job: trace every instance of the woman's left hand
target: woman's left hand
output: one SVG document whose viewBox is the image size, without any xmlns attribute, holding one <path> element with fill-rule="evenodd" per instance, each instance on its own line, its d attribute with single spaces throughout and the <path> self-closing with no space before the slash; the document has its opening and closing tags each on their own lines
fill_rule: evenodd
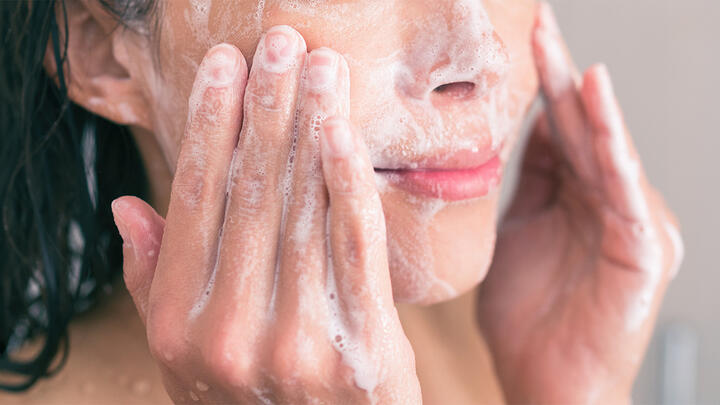
<svg viewBox="0 0 720 405">
<path fill-rule="evenodd" d="M 633 382 L 641 363 L 667 283 L 676 273 L 683 255 L 683 247 L 675 220 L 656 191 L 648 184 L 616 100 L 607 71 L 603 66 L 592 67 L 579 79 L 548 4 L 541 4 L 533 37 L 533 47 L 542 88 L 547 100 L 547 112 L 541 115 L 526 150 L 518 193 L 499 231 L 494 263 L 479 292 L 478 318 L 494 357 L 499 377 L 509 403 L 568 404 L 591 403 L 628 403 Z"/>
</svg>

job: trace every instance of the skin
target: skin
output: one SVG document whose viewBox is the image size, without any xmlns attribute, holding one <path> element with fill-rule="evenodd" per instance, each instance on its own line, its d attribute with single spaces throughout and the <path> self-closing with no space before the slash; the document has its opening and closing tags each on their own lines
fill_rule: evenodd
<svg viewBox="0 0 720 405">
<path fill-rule="evenodd" d="M 480 288 L 477 305 L 479 322 L 495 355 L 497 369 L 504 386 L 507 399 L 513 403 L 615 403 L 627 399 L 649 340 L 662 296 L 669 281 L 676 273 L 684 252 L 675 219 L 646 178 L 614 95 L 607 69 L 601 65 L 593 66 L 580 78 L 567 51 L 549 6 L 541 5 L 533 37 L 534 50 L 543 89 L 549 108 L 538 121 L 525 154 L 519 191 L 499 233 L 495 257 L 489 275 Z M 561 374 L 567 384 L 556 384 Z"/>
<path fill-rule="evenodd" d="M 70 89 L 72 100 L 108 118 L 132 126 L 151 175 L 154 208 L 134 197 L 118 198 L 112 208 L 124 242 L 124 279 L 147 331 L 150 352 L 160 368 L 165 387 L 173 401 L 313 403 L 397 403 L 442 402 L 442 391 L 424 371 L 441 364 L 426 357 L 442 340 L 427 337 L 444 322 L 448 336 L 473 336 L 470 330 L 479 326 L 485 335 L 505 397 L 511 403 L 626 403 L 665 288 L 682 255 L 673 218 L 644 176 L 604 68 L 592 67 L 580 80 L 546 5 L 536 10 L 533 2 L 487 1 L 466 25 L 492 23 L 497 35 L 483 38 L 509 55 L 509 68 L 492 89 L 507 89 L 506 110 L 516 130 L 535 91 L 534 59 L 548 107 L 532 133 L 517 197 L 501 226 L 494 248 L 497 192 L 481 200 L 446 205 L 428 218 L 426 202 L 392 187 L 379 189 L 373 167 L 388 160 L 375 147 L 378 138 L 365 123 L 378 111 L 373 111 L 373 61 L 423 35 L 417 16 L 448 17 L 453 2 L 390 2 L 381 26 L 366 3 L 351 4 L 355 15 L 369 20 L 328 25 L 325 17 L 273 9 L 270 1 L 257 25 L 238 32 L 222 30 L 224 18 L 248 17 L 256 2 L 240 2 L 222 13 L 209 11 L 211 34 L 190 32 L 181 11 L 188 5 L 170 1 L 161 28 L 167 33 L 158 45 L 160 66 L 153 65 L 142 40 L 127 32 L 113 34 L 111 42 L 89 34 L 83 38 L 113 54 L 115 69 L 75 69 Z M 435 110 L 413 110 L 417 114 L 437 114 L 470 130 L 483 119 L 469 112 L 482 109 L 487 97 L 460 99 L 433 93 Z M 463 322 L 445 321 L 448 315 L 470 309 L 473 299 L 431 310 L 396 309 L 395 301 L 442 302 L 475 287 L 484 277 L 495 250 L 488 278 L 476 292 L 477 317 Z M 97 33 L 111 25 L 93 4 L 80 2 L 69 8 L 72 25 L 88 30 L 88 21 L 97 21 Z M 278 33 L 297 44 L 278 65 L 272 37 Z M 486 145 L 500 135 L 507 155 L 514 142 L 515 132 L 472 139 Z M 298 128 L 292 172 L 286 176 L 296 116 Z M 419 290 L 413 271 L 438 280 Z M 85 49 L 71 40 L 70 64 Z M 411 260 L 430 251 L 431 266 Z M 322 75 L 312 68 L 334 60 Z M 417 64 L 416 83 L 421 83 L 423 64 Z M 318 124 L 311 119 L 319 112 L 328 119 Z M 460 130 L 452 142 L 462 143 L 466 134 Z M 302 28 L 272 27 L 280 22 Z M 358 33 L 352 26 L 374 27 Z"/>
</svg>

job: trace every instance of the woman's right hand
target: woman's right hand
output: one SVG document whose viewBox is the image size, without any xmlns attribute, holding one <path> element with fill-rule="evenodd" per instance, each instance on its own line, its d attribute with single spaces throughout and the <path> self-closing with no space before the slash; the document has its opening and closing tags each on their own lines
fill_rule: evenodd
<svg viewBox="0 0 720 405">
<path fill-rule="evenodd" d="M 113 211 L 124 242 L 124 278 L 145 325 L 151 353 L 160 366 L 167 391 L 175 402 L 250 403 L 421 403 L 421 398 L 412 349 L 401 327 L 393 301 L 387 259 L 385 225 L 382 208 L 364 142 L 349 129 L 349 71 L 342 56 L 324 47 L 308 54 L 303 37 L 287 26 L 272 28 L 259 42 L 249 79 L 245 59 L 238 49 L 225 43 L 211 48 L 200 66 L 189 102 L 189 114 L 173 184 L 167 220 L 163 220 L 151 207 L 135 197 L 123 197 L 113 202 Z"/>
</svg>

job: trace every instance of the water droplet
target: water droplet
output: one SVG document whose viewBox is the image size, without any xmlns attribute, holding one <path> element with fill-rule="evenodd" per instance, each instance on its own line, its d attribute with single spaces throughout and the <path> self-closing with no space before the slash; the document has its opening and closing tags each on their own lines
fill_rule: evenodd
<svg viewBox="0 0 720 405">
<path fill-rule="evenodd" d="M 335 294 L 333 293 L 330 294 L 330 299 L 333 300 L 335 299 Z"/>
<path fill-rule="evenodd" d="M 196 380 L 196 387 L 197 387 L 199 391 L 203 392 L 208 391 L 209 387 L 207 384 L 198 380 L 197 382 Z"/>
<path fill-rule="evenodd" d="M 139 395 L 145 395 L 149 393 L 151 389 L 151 385 L 150 384 L 147 380 L 135 380 L 131 385 L 131 389 L 134 394 Z"/>
<path fill-rule="evenodd" d="M 197 394 L 196 394 L 192 391 L 190 391 L 189 394 L 192 400 L 195 401 L 199 401 L 199 398 Z"/>
<path fill-rule="evenodd" d="M 335 336 L 335 341 L 337 342 L 341 342 L 342 340 L 342 336 L 338 335 Z"/>
</svg>

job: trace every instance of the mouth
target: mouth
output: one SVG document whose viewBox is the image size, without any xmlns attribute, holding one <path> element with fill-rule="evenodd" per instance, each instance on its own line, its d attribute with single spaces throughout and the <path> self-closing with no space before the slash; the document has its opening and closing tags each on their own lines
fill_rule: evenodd
<svg viewBox="0 0 720 405">
<path fill-rule="evenodd" d="M 426 160 L 426 167 L 400 168 L 387 169 L 383 168 L 375 168 L 375 172 L 383 176 L 393 185 L 408 192 L 419 196 L 439 199 L 450 202 L 460 201 L 485 197 L 497 189 L 502 179 L 502 163 L 498 152 L 483 158 L 481 163 L 476 162 L 478 154 L 474 151 L 462 151 L 453 155 Z M 445 162 L 441 164 L 432 164 L 427 161 Z"/>
</svg>

